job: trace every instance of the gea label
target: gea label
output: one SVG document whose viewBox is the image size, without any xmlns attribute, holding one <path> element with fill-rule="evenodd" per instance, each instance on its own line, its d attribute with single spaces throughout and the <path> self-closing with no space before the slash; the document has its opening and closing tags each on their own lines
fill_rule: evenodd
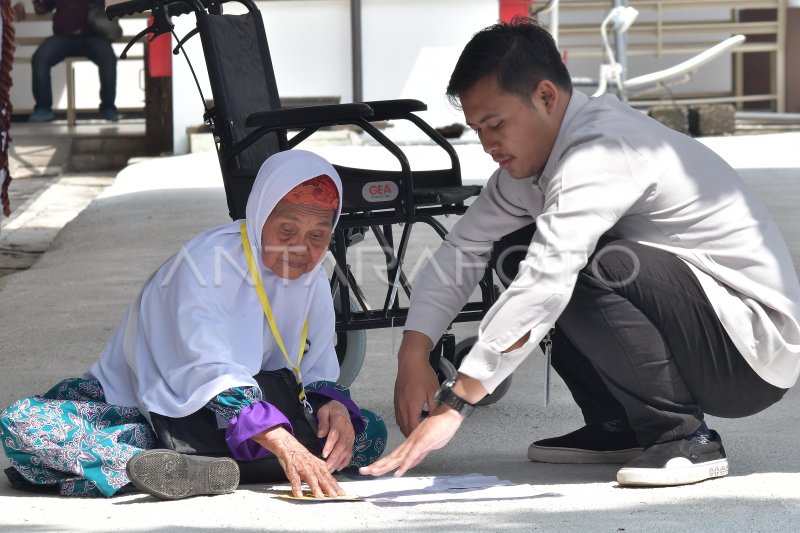
<svg viewBox="0 0 800 533">
<path fill-rule="evenodd" d="M 378 182 L 370 182 L 364 185 L 362 189 L 362 195 L 365 200 L 369 202 L 381 202 L 394 200 L 398 195 L 398 187 L 394 182 L 388 181 L 380 181 Z"/>
</svg>

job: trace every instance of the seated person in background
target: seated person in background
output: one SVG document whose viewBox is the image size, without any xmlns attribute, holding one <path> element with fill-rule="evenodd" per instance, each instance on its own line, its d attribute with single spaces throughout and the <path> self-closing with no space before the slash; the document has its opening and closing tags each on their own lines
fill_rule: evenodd
<svg viewBox="0 0 800 533">
<path fill-rule="evenodd" d="M 341 209 L 341 184 L 335 169 L 321 157 L 301 150 L 272 155 L 261 167 L 246 205 L 247 218 L 208 230 L 192 240 L 151 275 L 100 356 L 83 377 L 64 380 L 43 395 L 22 399 L 0 413 L 0 434 L 12 467 L 5 471 L 16 488 L 56 487 L 62 495 L 112 496 L 133 480 L 136 487 L 164 500 L 234 491 L 240 480 L 261 483 L 289 478 L 294 494 L 300 496 L 301 482 L 306 482 L 314 496 L 343 494 L 331 473 L 372 463 L 384 451 L 387 430 L 381 417 L 355 406 L 346 389 L 335 383 L 340 372 L 333 342 L 335 317 L 329 283 L 321 263 Z M 299 409 L 299 418 L 265 400 L 275 397 Z M 270 373 L 284 375 L 284 380 L 264 381 Z"/>
<path fill-rule="evenodd" d="M 44 40 L 39 46 L 32 57 L 32 89 L 35 102 L 34 111 L 29 120 L 33 122 L 48 122 L 54 120 L 51 78 L 51 69 L 66 58 L 74 56 L 89 58 L 98 68 L 100 79 L 100 113 L 103 119 L 116 122 L 119 118 L 115 104 L 116 92 L 116 66 L 117 58 L 109 39 L 94 33 L 87 24 L 87 16 L 90 2 L 104 7 L 104 0 L 33 0 L 35 12 L 40 15 L 53 11 L 53 35 Z M 25 15 L 24 6 L 20 3 L 15 7 L 22 20 Z"/>
</svg>

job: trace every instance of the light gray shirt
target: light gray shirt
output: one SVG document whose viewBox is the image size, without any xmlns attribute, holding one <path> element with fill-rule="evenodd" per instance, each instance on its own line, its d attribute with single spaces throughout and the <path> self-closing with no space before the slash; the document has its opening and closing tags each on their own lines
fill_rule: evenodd
<svg viewBox="0 0 800 533">
<path fill-rule="evenodd" d="M 697 140 L 667 128 L 609 95 L 596 98 L 574 91 L 555 144 L 540 177 L 513 180 L 504 170 L 495 172 L 480 195 L 456 225 L 415 282 L 406 328 L 437 340 L 469 298 L 490 257 L 493 241 L 534 221 L 537 229 L 517 276 L 482 320 L 476 344 L 461 364 L 460 371 L 481 381 L 490 393 L 521 363 L 551 328 L 568 303 L 580 270 L 585 266 L 600 237 L 605 234 L 668 251 L 685 261 L 697 276 L 727 333 L 752 368 L 766 381 L 781 388 L 791 388 L 800 373 L 800 285 L 785 242 L 767 210 L 727 163 Z M 500 354 L 529 331 L 531 337 L 520 349 Z"/>
</svg>

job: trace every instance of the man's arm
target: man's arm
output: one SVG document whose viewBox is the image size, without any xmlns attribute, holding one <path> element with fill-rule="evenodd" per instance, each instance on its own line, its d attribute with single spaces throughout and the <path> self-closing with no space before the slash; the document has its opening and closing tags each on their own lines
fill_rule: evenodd
<svg viewBox="0 0 800 533">
<path fill-rule="evenodd" d="M 454 228 L 415 281 L 404 335 L 398 355 L 398 373 L 395 385 L 395 415 L 402 432 L 407 436 L 419 423 L 423 404 L 433 407 L 433 398 L 439 381 L 429 363 L 429 353 L 435 343 L 467 301 L 484 273 L 494 242 L 503 236 L 531 222 L 530 210 L 521 206 L 527 202 L 534 206 L 541 204 L 541 197 L 528 180 L 513 180 L 506 175 L 502 180 L 497 172 L 489 181 L 479 197 Z"/>
<path fill-rule="evenodd" d="M 409 311 L 405 329 L 423 333 L 433 341 L 440 337 L 466 303 L 483 275 L 495 242 L 504 236 L 531 223 L 540 210 L 543 202 L 543 194 L 528 180 L 516 180 L 498 172 L 492 176 L 479 196 L 453 228 L 414 282 Z"/>
<path fill-rule="evenodd" d="M 478 340 L 461 363 L 460 372 L 478 379 L 490 393 L 524 360 L 552 327 L 568 303 L 580 271 L 585 267 L 601 236 L 613 228 L 622 217 L 635 211 L 638 204 L 647 198 L 650 185 L 637 178 L 641 173 L 637 171 L 648 164 L 647 155 L 639 152 L 617 139 L 599 139 L 592 142 L 576 142 L 576 147 L 567 153 L 556 172 L 541 181 L 545 194 L 544 210 L 536 220 L 536 231 L 516 277 L 481 321 Z"/>
</svg>

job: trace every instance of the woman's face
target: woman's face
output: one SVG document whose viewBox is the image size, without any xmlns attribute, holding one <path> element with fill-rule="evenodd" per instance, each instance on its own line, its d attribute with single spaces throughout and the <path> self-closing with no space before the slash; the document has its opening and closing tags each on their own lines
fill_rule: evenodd
<svg viewBox="0 0 800 533">
<path fill-rule="evenodd" d="M 293 204 L 282 200 L 271 213 L 263 226 L 261 244 L 262 244 L 261 259 L 265 267 L 284 279 L 293 280 L 310 271 L 319 263 L 328 248 L 332 233 L 335 210 L 325 209 Z"/>
</svg>

